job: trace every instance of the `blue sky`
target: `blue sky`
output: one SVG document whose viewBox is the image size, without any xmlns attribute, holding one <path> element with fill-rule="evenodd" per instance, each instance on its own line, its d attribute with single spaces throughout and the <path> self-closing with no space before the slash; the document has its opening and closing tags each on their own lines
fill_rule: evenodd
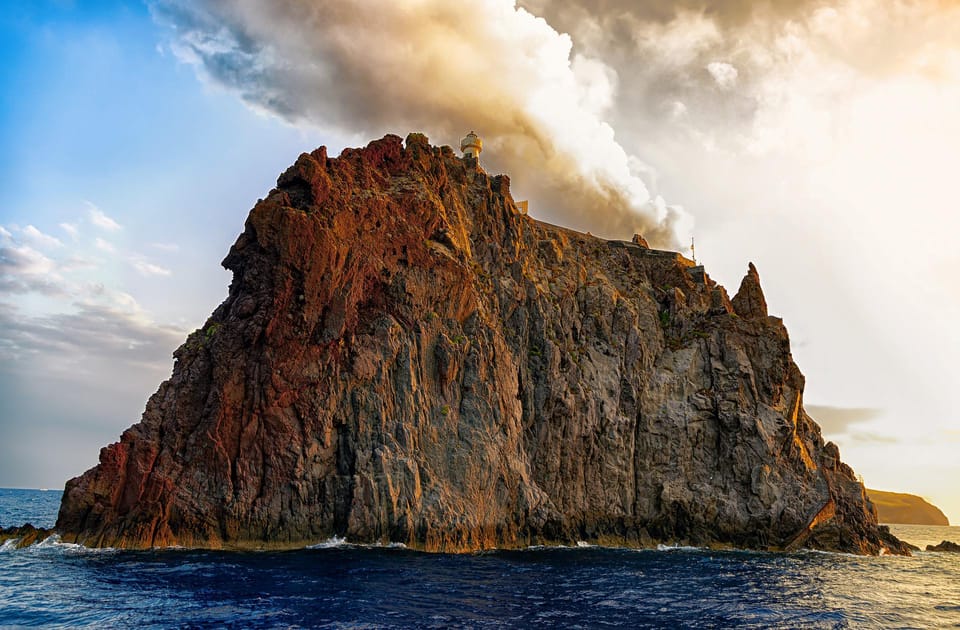
<svg viewBox="0 0 960 630">
<path fill-rule="evenodd" d="M 230 276 L 218 265 L 241 229 L 248 209 L 273 186 L 277 175 L 301 152 L 325 142 L 315 131 L 296 129 L 275 118 L 255 113 L 229 93 L 202 85 L 190 68 L 177 61 L 165 47 L 165 34 L 142 2 L 6 2 L 0 17 L 0 54 L 3 68 L 0 116 L 0 223 L 18 245 L 24 245 L 54 264 L 41 272 L 58 275 L 67 289 L 55 297 L 34 291 L 5 292 L 3 302 L 15 305 L 18 324 L 42 324 L 40 330 L 23 331 L 15 352 L 9 334 L 0 348 L 5 357 L 0 372 L 0 426 L 5 437 L 0 446 L 0 486 L 61 487 L 65 479 L 96 463 L 97 452 L 140 416 L 146 398 L 170 372 L 170 354 L 189 331 L 199 326 L 225 295 Z M 97 337 L 71 330 L 69 326 L 135 326 L 118 332 L 117 344 L 129 341 L 153 326 L 162 327 L 141 350 L 146 356 L 98 347 Z M 55 320 L 81 311 L 79 304 L 94 302 L 82 285 L 99 286 L 101 311 L 93 322 L 79 318 Z M 55 346 L 42 338 L 56 329 L 74 336 Z M 107 230 L 93 222 L 93 211 L 121 227 Z M 42 236 L 31 239 L 24 231 L 30 225 Z"/>
<path fill-rule="evenodd" d="M 734 292 L 750 260 L 757 264 L 772 313 L 785 318 L 795 358 L 808 379 L 804 404 L 871 487 L 925 494 L 959 520 L 960 422 L 954 400 L 960 344 L 956 235 L 960 230 L 955 182 L 960 153 L 960 6 L 929 0 L 895 4 L 880 0 L 777 0 L 752 13 L 741 3 L 685 0 L 594 4 L 577 0 L 525 0 L 483 0 L 466 3 L 369 1 L 359 13 L 347 1 L 325 7 L 306 0 L 254 3 L 202 0 L 103 1 L 36 0 L 4 3 L 0 12 L 0 439 L 0 486 L 55 487 L 96 463 L 98 450 L 139 419 L 147 398 L 171 372 L 171 353 L 224 299 L 230 279 L 219 264 L 242 229 L 247 212 L 298 154 L 326 143 L 332 154 L 391 132 L 423 131 L 437 144 L 452 144 L 471 127 L 484 136 L 487 169 L 507 172 L 535 218 L 625 239 L 632 221 L 654 229 L 666 225 L 681 249 L 695 233 L 698 255 L 713 278 Z M 606 202 L 596 190 L 618 190 L 630 211 Z"/>
<path fill-rule="evenodd" d="M 5 222 L 33 226 L 62 237 L 59 223 L 76 221 L 92 202 L 124 226 L 119 239 L 130 249 L 152 242 L 177 244 L 178 253 L 145 251 L 174 272 L 169 279 L 190 301 L 211 301 L 210 274 L 191 274 L 189 270 L 206 266 L 230 245 L 249 206 L 271 186 L 292 155 L 321 140 L 315 135 L 298 131 L 274 119 L 254 114 L 230 94 L 200 86 L 192 70 L 178 63 L 163 47 L 162 33 L 143 4 L 132 2 L 33 2 L 3 18 L 5 82 L 2 125 L 4 141 L 0 161 L 0 196 Z M 189 317 L 177 306 L 144 290 L 144 305 L 164 320 Z M 116 280 L 128 288 L 142 281 L 131 268 L 116 268 Z"/>
</svg>

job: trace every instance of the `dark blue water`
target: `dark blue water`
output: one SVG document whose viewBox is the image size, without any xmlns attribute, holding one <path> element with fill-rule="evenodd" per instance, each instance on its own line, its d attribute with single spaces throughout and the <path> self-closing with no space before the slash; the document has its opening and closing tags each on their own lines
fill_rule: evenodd
<svg viewBox="0 0 960 630">
<path fill-rule="evenodd" d="M 63 491 L 44 491 L 29 489 L 10 489 L 0 488 L 0 527 L 20 526 L 26 523 L 30 523 L 37 527 L 51 528 L 55 523 Z"/>
<path fill-rule="evenodd" d="M 281 553 L 208 552 L 175 550 L 141 552 L 95 551 L 51 541 L 26 549 L 0 551 L 0 625 L 59 627 L 524 627 L 763 628 L 960 627 L 960 558 L 946 554 L 919 554 L 912 558 L 866 558 L 823 553 L 772 554 L 686 550 L 636 551 L 594 548 L 546 549 L 466 555 L 423 554 L 402 549 L 356 548 L 343 545 Z M 0 490 L 0 526 L 11 525 L 10 515 L 42 525 L 52 525 L 59 493 Z M 922 528 L 913 531 L 919 536 L 960 539 L 960 528 Z M 27 505 L 35 505 L 40 512 L 26 519 Z"/>
</svg>

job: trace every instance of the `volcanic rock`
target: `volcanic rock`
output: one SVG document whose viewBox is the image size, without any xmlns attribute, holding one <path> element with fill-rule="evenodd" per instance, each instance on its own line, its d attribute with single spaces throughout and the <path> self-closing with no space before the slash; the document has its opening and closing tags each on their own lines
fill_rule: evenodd
<svg viewBox="0 0 960 630">
<path fill-rule="evenodd" d="M 300 156 L 265 199 L 257 203 L 223 265 L 234 274 L 228 297 L 176 352 L 173 374 L 148 401 L 142 420 L 101 452 L 99 466 L 68 482 L 56 527 L 64 539 L 94 546 L 298 547 L 338 536 L 359 543 L 400 543 L 429 551 L 464 551 L 580 541 L 637 547 L 659 542 L 771 549 L 810 547 L 864 553 L 907 551 L 878 525 L 862 486 L 803 408 L 804 378 L 792 360 L 787 332 L 780 319 L 769 316 L 753 264 L 731 304 L 722 288 L 680 255 L 621 241 L 609 241 L 533 220 L 517 211 L 506 176 L 488 176 L 477 164 L 412 133 L 406 140 L 390 135 L 331 160 L 323 148 Z"/>
<path fill-rule="evenodd" d="M 927 545 L 926 551 L 937 552 L 943 552 L 960 553 L 960 544 L 945 540 L 937 545 Z"/>
<path fill-rule="evenodd" d="M 748 272 L 741 282 L 740 288 L 732 301 L 733 308 L 738 316 L 750 319 L 766 318 L 768 314 L 768 308 L 760 284 L 759 274 L 751 261 L 748 266 Z"/>
<path fill-rule="evenodd" d="M 6 544 L 9 540 L 18 548 L 26 547 L 41 542 L 55 533 L 54 531 L 44 528 L 38 528 L 29 523 L 16 527 L 0 528 L 0 545 Z"/>
</svg>

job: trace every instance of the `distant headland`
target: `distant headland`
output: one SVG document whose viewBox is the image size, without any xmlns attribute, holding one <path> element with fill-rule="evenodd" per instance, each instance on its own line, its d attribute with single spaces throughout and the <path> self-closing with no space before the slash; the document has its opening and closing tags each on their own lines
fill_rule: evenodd
<svg viewBox="0 0 960 630">
<path fill-rule="evenodd" d="M 912 494 L 888 492 L 872 489 L 867 489 L 868 496 L 877 509 L 879 523 L 949 526 L 949 520 L 941 510 L 921 497 Z"/>
</svg>

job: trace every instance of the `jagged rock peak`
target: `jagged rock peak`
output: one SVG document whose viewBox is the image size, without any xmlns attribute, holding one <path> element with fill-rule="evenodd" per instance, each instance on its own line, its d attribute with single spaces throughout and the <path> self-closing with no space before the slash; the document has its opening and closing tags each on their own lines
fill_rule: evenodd
<svg viewBox="0 0 960 630">
<path fill-rule="evenodd" d="M 738 291 L 732 300 L 733 307 L 737 315 L 744 318 L 751 319 L 764 318 L 768 316 L 768 307 L 760 283 L 759 275 L 754 264 L 750 261 L 747 273 L 742 280 Z"/>
<path fill-rule="evenodd" d="M 905 550 L 879 526 L 862 486 L 802 407 L 803 376 L 792 360 L 786 331 L 779 319 L 767 317 L 754 267 L 738 293 L 741 317 L 734 317 L 724 290 L 679 254 L 599 238 L 533 220 L 516 209 L 506 176 L 489 176 L 475 163 L 412 133 L 405 144 L 393 134 L 331 159 L 323 148 L 302 155 L 252 211 L 223 264 L 233 275 L 228 297 L 176 352 L 172 375 L 149 400 L 141 420 L 100 453 L 99 465 L 67 483 L 56 528 L 65 541 L 112 547 L 184 546 L 241 548 L 302 547 L 337 535 L 359 543 L 395 542 L 430 551 L 462 551 L 584 541 L 645 547 L 660 542 L 770 549 L 809 547 L 865 553 Z"/>
</svg>

